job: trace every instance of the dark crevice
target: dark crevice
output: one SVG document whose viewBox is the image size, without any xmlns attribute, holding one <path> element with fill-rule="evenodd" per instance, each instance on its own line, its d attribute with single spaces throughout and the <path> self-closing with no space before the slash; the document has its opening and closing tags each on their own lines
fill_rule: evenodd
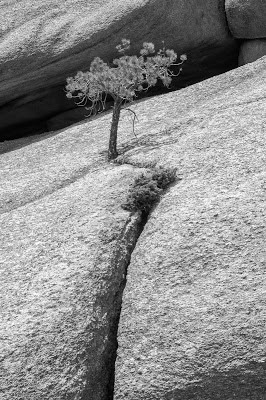
<svg viewBox="0 0 266 400">
<path fill-rule="evenodd" d="M 139 238 L 146 224 L 148 219 L 149 213 L 142 212 L 140 215 L 140 219 L 138 223 L 138 228 L 134 240 L 129 245 L 128 252 L 125 260 L 124 272 L 123 279 L 121 280 L 119 288 L 115 295 L 113 303 L 114 314 L 114 318 L 111 322 L 110 327 L 109 345 L 106 351 L 105 370 L 110 371 L 109 378 L 107 386 L 107 397 L 103 400 L 113 400 L 114 395 L 115 373 L 115 364 L 117 356 L 118 342 L 118 330 L 123 300 L 123 293 L 126 286 L 127 281 L 127 277 L 128 267 L 131 261 L 131 256 L 135 248 Z"/>
<path fill-rule="evenodd" d="M 112 400 L 114 395 L 115 365 L 118 345 L 117 338 L 118 329 L 122 305 L 123 292 L 126 285 L 126 279 L 128 267 L 130 263 L 132 253 L 143 230 L 147 221 L 147 216 L 139 211 L 129 213 L 127 218 L 121 231 L 115 238 L 110 240 L 106 237 L 107 243 L 112 242 L 113 250 L 109 265 L 111 275 L 106 280 L 104 285 L 105 289 L 96 300 L 95 307 L 101 309 L 101 313 L 95 313 L 95 326 L 94 324 L 95 333 L 94 350 L 87 355 L 90 360 L 88 364 L 87 376 L 85 378 L 86 385 L 78 398 L 81 400 Z M 96 359 L 94 365 L 90 362 L 92 358 Z M 101 321 L 104 315 L 105 322 Z"/>
<path fill-rule="evenodd" d="M 109 324 L 108 344 L 105 349 L 105 353 L 103 356 L 103 361 L 104 363 L 102 371 L 103 375 L 107 370 L 108 377 L 107 381 L 106 396 L 101 399 L 104 400 L 113 400 L 114 396 L 115 372 L 115 365 L 117 356 L 118 342 L 118 330 L 122 308 L 123 300 L 123 295 L 127 282 L 127 278 L 128 268 L 131 262 L 131 257 L 140 237 L 151 214 L 158 205 L 163 194 L 165 194 L 180 178 L 176 177 L 175 182 L 170 182 L 164 189 L 160 196 L 147 211 L 132 211 L 119 238 L 117 240 L 117 246 L 113 257 L 113 261 L 119 274 L 116 278 L 121 280 L 119 286 L 113 297 L 112 302 L 112 312 L 110 313 Z M 147 168 L 147 165 L 138 165 L 138 167 Z M 84 400 L 88 400 L 86 397 Z"/>
</svg>

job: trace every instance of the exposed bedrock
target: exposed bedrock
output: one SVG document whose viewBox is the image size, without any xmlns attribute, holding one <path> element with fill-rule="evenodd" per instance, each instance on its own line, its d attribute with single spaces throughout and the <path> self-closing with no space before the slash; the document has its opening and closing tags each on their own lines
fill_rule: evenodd
<svg viewBox="0 0 266 400">
<path fill-rule="evenodd" d="M 142 137 L 139 143 L 147 143 L 145 151 L 132 149 L 124 158 L 127 162 L 133 163 L 153 161 L 176 168 L 182 180 L 168 191 L 150 217 L 131 257 L 123 299 L 118 335 L 118 355 L 116 366 L 115 400 L 265 400 L 266 386 L 266 302 L 265 298 L 266 280 L 265 272 L 266 258 L 265 242 L 266 238 L 266 142 L 265 138 L 266 126 L 265 102 L 266 98 L 266 56 L 256 62 L 166 96 L 158 96 L 155 101 L 149 103 L 150 119 L 146 115 L 147 131 L 155 124 L 156 118 L 165 121 L 177 115 L 175 123 L 157 135 Z"/>
<path fill-rule="evenodd" d="M 0 161 L 1 290 L 0 309 L 0 400 L 111 400 L 114 371 L 116 375 L 115 398 L 133 400 L 264 400 L 266 391 L 265 372 L 266 348 L 265 279 L 265 139 L 266 57 L 253 63 L 185 89 L 142 101 L 132 106 L 139 120 L 134 129 L 139 141 L 132 134 L 132 124 L 125 112 L 121 114 L 118 136 L 120 160 L 135 165 L 116 165 L 105 162 L 111 114 L 104 114 L 58 132 L 40 137 L 29 145 L 28 138 L 20 139 L 15 150 L 1 154 Z M 141 221 L 122 209 L 129 185 L 142 170 L 137 169 L 144 161 L 175 168 L 182 180 L 171 186 L 151 213 L 140 237 Z M 127 282 L 123 298 L 118 340 L 119 346 L 116 372 L 114 368 L 117 340 L 116 330 L 125 277 Z M 138 238 L 137 246 L 130 262 L 130 254 Z"/>
<path fill-rule="evenodd" d="M 86 158 L 75 159 L 75 152 L 80 145 L 77 140 L 72 144 L 73 158 L 64 144 L 51 139 L 1 156 L 1 184 L 3 189 L 0 196 L 1 250 L 0 339 L 0 400 L 34 400 L 38 399 L 55 400 L 69 399 L 84 400 L 109 400 L 112 396 L 116 347 L 116 333 L 127 264 L 142 226 L 140 214 L 131 215 L 119 206 L 125 199 L 125 189 L 134 178 L 135 172 L 131 166 L 116 167 L 98 164 L 96 169 L 87 164 L 85 169 Z M 43 164 L 40 170 L 37 159 Z M 32 163 L 36 166 L 33 172 Z"/>
<path fill-rule="evenodd" d="M 115 54 L 115 47 L 122 37 L 128 37 L 133 44 L 131 53 L 137 53 L 143 41 L 153 41 L 158 49 L 163 39 L 167 47 L 174 48 L 178 54 L 186 52 L 189 57 L 181 77 L 173 84 L 173 88 L 181 87 L 228 70 L 237 65 L 238 45 L 228 30 L 224 8 L 224 0 L 157 0 L 83 1 L 79 0 L 59 2 L 57 0 L 43 1 L 24 0 L 13 4 L 6 3 L 1 9 L 0 23 L 1 29 L 0 56 L 1 71 L 0 80 L 0 136 L 1 140 L 26 134 L 44 131 L 66 125 L 82 117 L 81 113 L 65 114 L 67 120 L 61 117 L 63 112 L 75 107 L 72 102 L 66 99 L 63 90 L 66 77 L 75 74 L 77 70 L 87 70 L 95 55 L 111 61 Z M 58 114 L 62 114 L 58 121 L 53 118 Z M 47 121 L 53 117 L 52 125 Z"/>
</svg>

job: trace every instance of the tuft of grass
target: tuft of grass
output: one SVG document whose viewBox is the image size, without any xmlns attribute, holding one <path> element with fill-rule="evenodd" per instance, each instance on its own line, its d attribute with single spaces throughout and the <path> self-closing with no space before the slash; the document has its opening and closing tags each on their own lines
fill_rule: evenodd
<svg viewBox="0 0 266 400">
<path fill-rule="evenodd" d="M 159 166 L 151 169 L 142 174 L 134 180 L 133 184 L 131 184 L 126 201 L 126 203 L 122 205 L 122 208 L 129 211 L 137 211 L 139 210 L 143 212 L 148 213 L 152 207 L 159 199 L 162 192 L 166 189 L 169 184 L 173 183 L 176 179 L 176 169 L 172 168 L 167 168 Z"/>
</svg>

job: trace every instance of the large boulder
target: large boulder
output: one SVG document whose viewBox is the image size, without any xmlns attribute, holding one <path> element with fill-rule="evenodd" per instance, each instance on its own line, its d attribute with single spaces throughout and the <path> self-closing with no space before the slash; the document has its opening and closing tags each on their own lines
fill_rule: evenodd
<svg viewBox="0 0 266 400">
<path fill-rule="evenodd" d="M 201 400 L 264 399 L 266 385 L 265 378 L 265 258 L 265 91 L 266 57 L 254 63 L 183 90 L 143 101 L 134 106 L 140 121 L 136 125 L 136 140 L 126 113 L 122 113 L 119 134 L 120 163 L 129 163 L 123 165 L 107 164 L 105 160 L 111 114 L 105 114 L 57 133 L 1 144 L 0 172 L 1 274 L 0 323 L 0 378 L 1 400 L 85 400 L 110 400 L 112 396 L 117 342 L 117 329 L 121 303 L 122 315 L 120 322 L 115 395 L 117 399 L 194 399 Z M 144 165 L 152 162 L 176 168 L 181 181 L 171 187 L 149 217 L 142 235 L 138 236 L 146 220 L 121 209 L 129 185 Z M 130 257 L 137 240 L 137 246 L 130 261 Z"/>
<path fill-rule="evenodd" d="M 173 185 L 153 210 L 134 250 L 128 270 L 127 283 L 124 293 L 118 335 L 118 354 L 116 366 L 115 400 L 170 400 L 260 400 L 265 399 L 266 387 L 266 323 L 265 302 L 266 280 L 265 270 L 266 260 L 266 207 L 266 116 L 265 112 L 266 78 L 266 56 L 256 62 L 180 91 L 156 98 L 133 109 L 140 114 L 139 144 L 144 146 L 130 151 L 123 157 L 124 162 L 135 164 L 154 161 L 161 165 L 175 167 L 182 180 Z M 130 129 L 125 123 L 123 130 Z"/>
<path fill-rule="evenodd" d="M 263 57 L 266 53 L 266 39 L 256 39 L 254 40 L 247 40 L 242 43 L 240 47 L 239 57 L 239 61 L 238 62 L 240 66 L 256 61 L 259 58 Z"/>
<path fill-rule="evenodd" d="M 48 130 L 49 126 L 48 119 L 75 107 L 72 101 L 67 100 L 63 91 L 66 77 L 75 74 L 77 70 L 87 70 L 95 55 L 111 61 L 115 55 L 115 47 L 123 37 L 129 38 L 133 44 L 132 53 L 138 52 L 143 41 L 153 41 L 158 49 L 164 39 L 167 47 L 174 48 L 179 55 L 185 51 L 188 55 L 188 61 L 182 75 L 177 80 L 176 85 L 185 86 L 201 79 L 221 73 L 237 65 L 237 43 L 230 35 L 227 25 L 224 10 L 224 0 L 151 0 L 87 1 L 75 0 L 70 2 L 53 0 L 48 1 L 38 0 L 25 0 L 18 2 L 6 2 L 1 8 L 0 22 L 2 37 L 0 44 L 0 62 L 1 66 L 0 87 L 0 105 L 1 109 L 0 132 L 0 140 L 35 132 Z M 68 113 L 68 121 L 74 120 Z"/>
<path fill-rule="evenodd" d="M 225 0 L 225 5 L 226 15 L 229 27 L 232 34 L 235 38 L 245 39 L 249 39 L 266 38 L 266 2 L 263 0 Z"/>
<path fill-rule="evenodd" d="M 131 215 L 121 208 L 128 187 L 136 173 L 131 166 L 120 166 L 108 165 L 98 153 L 104 149 L 102 135 L 107 125 L 102 121 L 103 132 L 99 132 L 98 121 L 93 121 L 88 125 L 76 127 L 55 136 L 51 136 L 22 147 L 5 152 L 0 159 L 1 192 L 0 197 L 0 258 L 1 262 L 0 321 L 0 400 L 51 400 L 74 399 L 107 400 L 112 394 L 116 345 L 116 333 L 127 264 L 141 227 L 139 214 Z"/>
</svg>

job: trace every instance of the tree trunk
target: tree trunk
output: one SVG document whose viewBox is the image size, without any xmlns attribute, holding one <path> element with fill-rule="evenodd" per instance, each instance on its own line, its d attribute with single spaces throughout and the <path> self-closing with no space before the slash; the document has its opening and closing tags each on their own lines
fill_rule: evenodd
<svg viewBox="0 0 266 400">
<path fill-rule="evenodd" d="M 117 136 L 118 126 L 120 115 L 122 103 L 122 101 L 120 98 L 116 98 L 114 102 L 112 119 L 110 135 L 109 141 L 108 158 L 109 161 L 114 159 L 118 156 L 117 147 Z"/>
</svg>

